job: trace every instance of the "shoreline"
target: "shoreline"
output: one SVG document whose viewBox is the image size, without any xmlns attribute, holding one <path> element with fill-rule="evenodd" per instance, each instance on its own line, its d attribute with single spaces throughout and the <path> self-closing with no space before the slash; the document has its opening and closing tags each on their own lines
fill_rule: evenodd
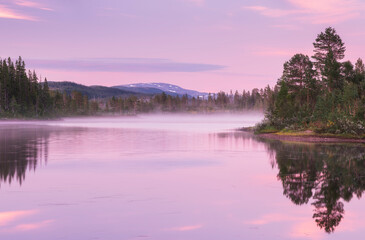
<svg viewBox="0 0 365 240">
<path fill-rule="evenodd" d="M 255 133 L 253 127 L 244 127 L 235 130 L 243 132 L 249 132 L 253 134 L 258 137 L 275 140 L 288 141 L 296 142 L 317 143 L 365 143 L 365 138 L 361 138 L 357 136 L 353 136 L 349 135 L 347 136 L 331 134 L 318 134 L 310 130 L 298 132 L 290 132 L 292 133 L 284 132 L 258 133 Z"/>
<path fill-rule="evenodd" d="M 365 139 L 355 138 L 349 138 L 337 136 L 320 135 L 312 134 L 303 134 L 293 135 L 287 134 L 267 133 L 261 133 L 257 134 L 258 137 L 262 137 L 268 139 L 278 140 L 285 141 L 299 142 L 320 143 L 365 143 Z"/>
</svg>

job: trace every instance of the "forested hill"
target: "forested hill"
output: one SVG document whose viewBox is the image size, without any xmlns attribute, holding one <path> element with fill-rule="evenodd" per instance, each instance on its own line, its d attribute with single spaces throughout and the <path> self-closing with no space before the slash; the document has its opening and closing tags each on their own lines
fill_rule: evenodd
<svg viewBox="0 0 365 240">
<path fill-rule="evenodd" d="M 98 86 L 87 86 L 79 84 L 72 82 L 65 81 L 63 82 L 48 82 L 49 88 L 60 92 L 64 92 L 70 95 L 73 91 L 77 91 L 85 95 L 90 99 L 99 98 L 124 97 L 132 96 L 152 96 L 164 93 L 168 95 L 176 97 L 177 96 L 181 97 L 185 95 L 189 98 L 207 98 L 208 94 L 192 90 L 184 89 L 178 86 L 164 83 L 138 83 L 134 84 L 122 85 L 112 87 Z"/>
<path fill-rule="evenodd" d="M 102 86 L 87 86 L 71 82 L 63 81 L 65 82 L 51 82 L 51 81 L 47 83 L 50 89 L 51 90 L 58 91 L 62 93 L 63 92 L 67 93 L 69 95 L 74 91 L 80 92 L 82 95 L 86 95 L 89 99 L 110 98 L 114 96 L 115 97 L 126 97 L 134 95 L 134 96 L 138 96 L 151 95 L 151 94 L 138 93 L 138 92 L 121 89 L 114 88 Z"/>
</svg>

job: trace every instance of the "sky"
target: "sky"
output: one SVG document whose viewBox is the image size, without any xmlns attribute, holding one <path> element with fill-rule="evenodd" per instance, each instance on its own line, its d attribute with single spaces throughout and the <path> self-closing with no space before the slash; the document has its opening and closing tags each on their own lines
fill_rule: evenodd
<svg viewBox="0 0 365 240">
<path fill-rule="evenodd" d="M 365 59 L 365 0 L 208 0 L 30 0 L 0 0 L 0 58 L 23 56 L 28 69 L 35 69 L 37 73 L 51 81 L 71 81 L 86 85 L 99 85 L 110 86 L 142 82 L 164 82 L 178 85 L 185 88 L 208 92 L 244 90 L 273 86 L 281 75 L 284 62 L 288 60 L 297 52 L 313 56 L 313 43 L 317 35 L 328 27 L 334 27 L 344 42 L 347 50 L 345 59 L 354 62 L 360 57 Z"/>
</svg>

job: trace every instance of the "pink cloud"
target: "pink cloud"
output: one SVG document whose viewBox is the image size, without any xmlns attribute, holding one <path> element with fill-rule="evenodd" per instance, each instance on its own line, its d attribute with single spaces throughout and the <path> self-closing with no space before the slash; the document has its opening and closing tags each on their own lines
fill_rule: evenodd
<svg viewBox="0 0 365 240">
<path fill-rule="evenodd" d="M 307 219 L 301 222 L 294 224 L 290 232 L 290 237 L 293 238 L 304 238 L 304 237 L 312 239 L 323 239 L 326 234 L 324 233 L 323 229 L 319 228 L 315 222 L 311 219 Z M 346 217 L 341 224 L 337 227 L 336 231 L 337 233 L 342 232 L 351 232 L 358 231 L 364 228 L 365 225 L 362 220 L 362 217 L 355 212 L 349 211 L 346 213 Z"/>
<path fill-rule="evenodd" d="M 340 22 L 358 17 L 360 15 L 360 11 L 365 9 L 365 4 L 358 0 L 308 0 L 304 1 L 296 0 L 287 0 L 294 6 L 308 12 L 308 15 L 306 16 L 299 17 L 299 19 L 308 20 L 315 24 L 330 23 L 335 23 Z"/>
<path fill-rule="evenodd" d="M 308 0 L 304 1 L 300 0 L 286 0 L 288 1 L 295 6 L 301 9 L 309 10 L 310 12 L 314 12 L 330 14 L 332 15 L 343 14 L 354 11 L 360 7 L 364 8 L 364 4 L 359 2 L 358 0 Z"/>
<path fill-rule="evenodd" d="M 326 14 L 314 14 L 305 16 L 301 16 L 296 19 L 299 20 L 303 22 L 309 22 L 313 24 L 333 24 L 356 18 L 356 17 L 360 16 L 360 14 L 355 12 L 351 13 L 343 14 L 336 15 Z"/>
<path fill-rule="evenodd" d="M 44 6 L 39 3 L 31 1 L 23 0 L 17 0 L 15 3 L 16 5 L 26 7 L 35 8 L 48 11 L 54 11 L 53 9 L 49 8 L 48 8 Z"/>
<path fill-rule="evenodd" d="M 261 50 L 253 52 L 255 54 L 253 55 L 262 56 L 286 56 L 290 57 L 290 56 L 294 55 L 294 51 L 283 50 L 277 49 L 268 49 L 266 50 Z"/>
<path fill-rule="evenodd" d="M 263 6 L 246 6 L 242 8 L 257 12 L 264 16 L 277 18 L 282 17 L 286 17 L 290 16 L 295 20 L 302 22 L 308 22 L 313 24 L 334 23 L 342 22 L 360 16 L 360 11 L 365 9 L 365 3 L 358 0 L 305 0 L 307 1 L 299 0 L 286 0 L 294 7 L 291 9 L 283 9 L 271 8 Z"/>
<path fill-rule="evenodd" d="M 37 21 L 37 19 L 33 17 L 26 15 L 18 13 L 15 11 L 11 9 L 6 6 L 2 5 L 0 5 L 0 18 L 15 19 L 20 20 Z"/>
<path fill-rule="evenodd" d="M 295 224 L 291 230 L 290 235 L 291 238 L 308 238 L 317 240 L 318 239 L 322 239 L 324 234 L 322 230 L 321 232 L 321 229 L 317 227 L 316 223 L 310 219 L 309 219 L 296 224 Z"/>
<path fill-rule="evenodd" d="M 198 6 L 200 6 L 204 5 L 205 1 L 206 0 L 184 0 L 186 1 L 194 4 Z"/>
<path fill-rule="evenodd" d="M 261 50 L 254 52 L 259 56 L 282 56 L 291 57 L 298 53 L 300 53 L 306 55 L 311 56 L 312 52 L 312 49 L 310 48 L 302 48 L 298 50 L 299 49 L 290 49 L 272 48 L 269 48 Z"/>
<path fill-rule="evenodd" d="M 278 28 L 288 30 L 297 30 L 299 29 L 297 25 L 289 24 L 276 24 L 278 25 L 273 25 L 274 28 Z"/>
<path fill-rule="evenodd" d="M 171 231 L 190 231 L 199 229 L 203 227 L 202 225 L 192 225 L 190 226 L 186 226 L 171 228 L 167 230 Z"/>
<path fill-rule="evenodd" d="M 29 210 L 27 211 L 16 211 L 4 212 L 0 212 L 0 226 L 4 226 L 9 224 L 12 222 L 24 217 L 32 215 L 36 213 L 38 211 L 33 210 Z"/>
<path fill-rule="evenodd" d="M 359 212 L 351 211 L 346 211 L 346 216 L 343 221 L 338 227 L 336 230 L 336 232 L 351 232 L 358 231 L 364 229 L 365 225 L 365 224 L 362 219 L 362 214 L 357 213 Z"/>
<path fill-rule="evenodd" d="M 260 13 L 262 15 L 269 17 L 281 17 L 296 14 L 301 11 L 295 10 L 286 10 L 282 9 L 270 8 L 263 6 L 246 6 L 242 8 L 250 10 Z"/>
<path fill-rule="evenodd" d="M 294 217 L 290 215 L 281 214 L 277 213 L 278 214 L 268 214 L 261 217 L 260 218 L 245 222 L 245 224 L 256 225 L 264 225 L 277 222 L 281 222 L 296 221 L 300 221 L 304 219 L 305 218 Z"/>
<path fill-rule="evenodd" d="M 26 210 L 24 211 L 18 211 L 0 212 L 0 232 L 11 232 L 28 231 L 38 229 L 44 227 L 45 227 L 51 223 L 55 221 L 53 220 L 47 220 L 39 222 L 27 223 L 16 223 L 22 220 L 22 219 L 36 214 L 39 212 L 36 210 Z"/>
<path fill-rule="evenodd" d="M 45 220 L 45 221 L 33 223 L 25 224 L 20 224 L 9 230 L 12 231 L 17 231 L 15 232 L 22 231 L 28 231 L 37 229 L 45 227 L 51 223 L 55 221 L 52 220 Z"/>
</svg>

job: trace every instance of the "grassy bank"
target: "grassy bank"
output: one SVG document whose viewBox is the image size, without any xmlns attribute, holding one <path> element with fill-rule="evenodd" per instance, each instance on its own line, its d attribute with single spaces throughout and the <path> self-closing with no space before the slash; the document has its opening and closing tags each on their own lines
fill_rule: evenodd
<svg viewBox="0 0 365 240">
<path fill-rule="evenodd" d="M 290 130 L 285 129 L 281 130 L 276 129 L 270 126 L 270 127 L 259 129 L 255 128 L 254 131 L 256 135 L 268 138 L 280 140 L 296 141 L 313 142 L 352 142 L 365 143 L 365 134 L 357 135 L 359 134 L 338 133 L 340 134 L 328 133 L 324 132 L 320 133 L 316 132 L 312 129 Z"/>
</svg>

